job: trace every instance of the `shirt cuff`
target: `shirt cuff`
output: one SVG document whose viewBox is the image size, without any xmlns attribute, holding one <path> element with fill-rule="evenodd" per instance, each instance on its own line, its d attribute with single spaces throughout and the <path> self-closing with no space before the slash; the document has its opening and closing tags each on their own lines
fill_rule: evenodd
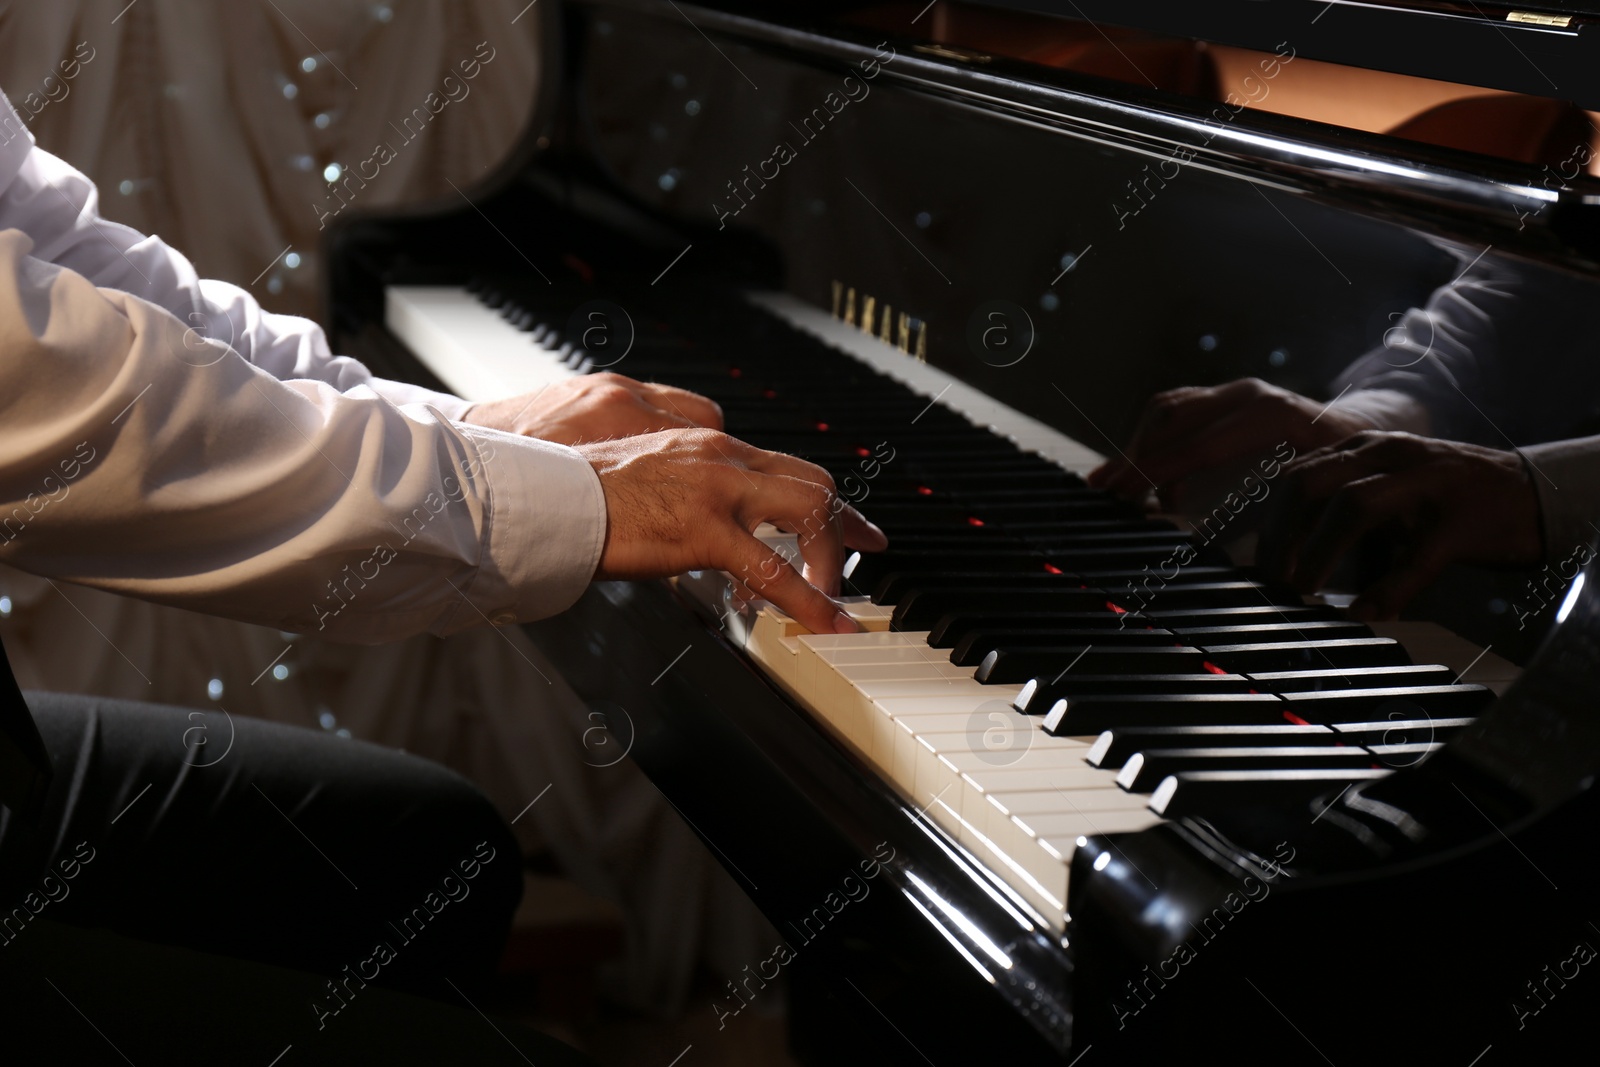
<svg viewBox="0 0 1600 1067">
<path fill-rule="evenodd" d="M 1415 398 L 1401 391 L 1390 389 L 1361 389 L 1348 391 L 1329 405 L 1330 408 L 1357 415 L 1371 422 L 1376 429 L 1390 431 L 1403 431 L 1425 436 L 1430 435 L 1431 421 L 1427 408 Z"/>
<path fill-rule="evenodd" d="M 597 473 L 581 453 L 565 446 L 480 427 L 457 424 L 457 430 L 476 448 L 478 469 L 486 484 L 487 515 L 483 533 L 483 550 L 477 576 L 465 592 L 466 604 L 445 619 L 440 636 L 487 621 L 497 626 L 532 621 L 558 614 L 574 604 L 591 582 L 599 564 L 607 530 L 606 498 Z"/>
<path fill-rule="evenodd" d="M 1516 449 L 1530 469 L 1538 499 L 1547 562 L 1563 559 L 1596 541 L 1596 521 L 1600 519 L 1600 436 L 1540 444 Z"/>
<path fill-rule="evenodd" d="M 414 404 L 419 404 L 436 409 L 450 422 L 460 422 L 474 403 L 450 394 L 438 392 L 414 385 L 375 377 L 363 384 L 383 398 L 398 407 Z"/>
</svg>

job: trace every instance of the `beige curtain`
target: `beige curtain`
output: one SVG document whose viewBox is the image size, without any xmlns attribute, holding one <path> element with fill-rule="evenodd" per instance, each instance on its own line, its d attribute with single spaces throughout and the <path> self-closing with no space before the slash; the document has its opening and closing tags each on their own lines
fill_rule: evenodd
<svg viewBox="0 0 1600 1067">
<path fill-rule="evenodd" d="M 528 122 L 538 75 L 538 10 L 516 0 L 404 0 L 363 4 L 352 0 L 138 0 L 31 0 L 0 11 L 0 84 L 24 114 L 40 144 L 97 179 L 106 216 L 162 237 L 194 260 L 201 274 L 247 286 L 274 311 L 317 315 L 320 211 L 339 207 L 326 178 L 329 166 L 359 166 L 382 141 L 395 146 L 397 156 L 354 196 L 349 211 L 377 210 L 469 188 L 508 153 Z M 403 142 L 404 120 L 434 93 L 448 102 L 415 141 Z M 301 258 L 288 268 L 279 254 L 291 247 Z M 66 79 L 61 63 L 77 60 L 76 78 Z M 464 79 L 463 62 L 477 77 Z"/>
<path fill-rule="evenodd" d="M 160 236 L 194 260 L 201 274 L 248 287 L 269 310 L 316 316 L 319 309 L 319 219 L 341 205 L 329 192 L 329 166 L 358 166 L 383 142 L 396 151 L 374 178 L 346 193 L 350 211 L 374 211 L 470 189 L 512 149 L 528 122 L 538 80 L 539 9 L 523 0 L 135 0 L 28 0 L 0 7 L 0 82 L 44 148 L 70 161 L 98 182 L 105 216 Z M 529 848 L 548 847 L 579 883 L 622 904 L 630 919 L 628 959 L 610 978 L 610 993 L 622 1002 L 664 1013 L 680 1006 L 698 962 L 731 975 L 771 943 L 764 924 L 729 878 L 630 762 L 604 767 L 584 741 L 589 712 L 519 632 L 486 630 L 446 640 L 423 638 L 376 648 L 336 646 L 132 601 L 0 569 L 0 629 L 21 685 L 227 710 L 369 739 L 437 759 L 474 778 L 509 818 Z M 437 109 L 449 100 L 414 141 L 404 124 L 415 108 Z"/>
</svg>

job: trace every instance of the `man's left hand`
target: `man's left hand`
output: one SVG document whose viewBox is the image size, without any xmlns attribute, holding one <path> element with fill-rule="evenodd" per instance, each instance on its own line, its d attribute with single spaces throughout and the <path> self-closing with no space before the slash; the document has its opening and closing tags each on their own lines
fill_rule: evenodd
<svg viewBox="0 0 1600 1067">
<path fill-rule="evenodd" d="M 671 386 L 644 383 L 608 371 L 555 382 L 536 393 L 476 404 L 466 412 L 463 422 L 566 445 L 574 445 L 629 437 L 671 429 L 700 428 L 722 430 L 723 422 L 720 406 L 704 396 Z"/>
</svg>

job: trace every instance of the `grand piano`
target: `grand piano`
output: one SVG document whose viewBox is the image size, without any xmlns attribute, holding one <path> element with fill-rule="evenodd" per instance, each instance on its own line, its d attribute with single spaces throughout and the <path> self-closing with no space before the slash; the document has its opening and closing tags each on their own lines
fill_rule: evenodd
<svg viewBox="0 0 1600 1067">
<path fill-rule="evenodd" d="M 721 1024 L 785 990 L 796 1054 L 807 1063 L 1067 1064 L 1222 1046 L 1291 1062 L 1527 1062 L 1580 1041 L 1600 926 L 1593 848 L 1599 588 L 1580 574 L 1526 671 L 1484 645 L 1485 609 L 1370 628 L 1260 578 L 1235 543 L 1255 517 L 1237 509 L 1184 525 L 1089 490 L 1081 476 L 1122 443 L 1146 397 L 1162 388 L 1256 375 L 1314 395 L 1433 289 L 1476 261 L 1504 263 L 1565 293 L 1587 285 L 1600 263 L 1600 185 L 1587 173 L 1600 93 L 1600 5 L 1589 3 L 1046 1 L 984 4 L 546 2 L 535 7 L 546 55 L 534 122 L 503 169 L 448 202 L 340 223 L 330 234 L 330 310 L 338 345 L 381 371 L 486 399 L 605 369 L 693 388 L 721 402 L 731 434 L 816 460 L 892 539 L 887 554 L 851 560 L 845 591 L 864 634 L 812 636 L 766 604 L 740 602 L 716 573 L 656 583 L 598 583 L 564 616 L 527 629 L 593 709 L 593 728 L 639 764 L 772 922 L 782 940 L 705 1007 Z M 1217 477 L 1220 490 L 1274 477 L 1283 453 Z"/>
</svg>

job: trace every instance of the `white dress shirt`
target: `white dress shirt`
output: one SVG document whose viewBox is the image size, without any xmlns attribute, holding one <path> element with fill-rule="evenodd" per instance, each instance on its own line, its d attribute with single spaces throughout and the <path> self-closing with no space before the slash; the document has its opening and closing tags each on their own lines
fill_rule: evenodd
<svg viewBox="0 0 1600 1067">
<path fill-rule="evenodd" d="M 539 618 L 563 611 L 583 592 L 598 564 L 607 524 L 603 491 L 591 465 L 573 449 L 456 422 L 470 406 L 462 399 L 375 378 L 357 361 L 332 355 L 322 330 L 308 320 L 265 313 L 248 293 L 230 284 L 198 278 L 190 262 L 159 240 L 98 217 L 96 189 L 86 177 L 20 135 L 0 144 L 0 560 L 25 571 L 248 622 L 366 643 Z M 22 129 L 8 102 L 0 95 L 0 129 Z"/>
</svg>

